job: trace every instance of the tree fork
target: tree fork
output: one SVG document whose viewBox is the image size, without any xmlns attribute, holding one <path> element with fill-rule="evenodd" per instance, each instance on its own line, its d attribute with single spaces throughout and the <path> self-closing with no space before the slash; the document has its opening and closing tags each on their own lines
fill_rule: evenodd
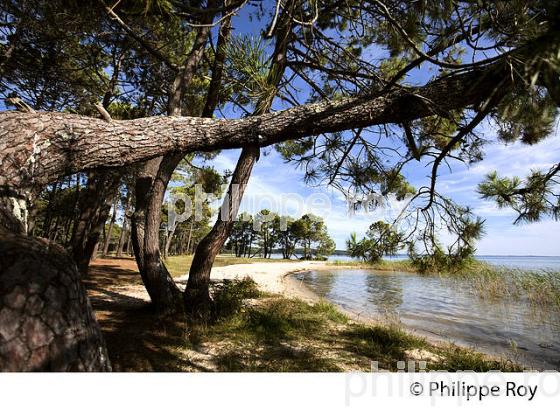
<svg viewBox="0 0 560 410">
<path fill-rule="evenodd" d="M 186 313 L 193 319 L 203 319 L 208 316 L 211 303 L 209 291 L 210 273 L 216 257 L 230 234 L 236 218 L 238 209 L 255 163 L 260 157 L 260 145 L 254 141 L 242 149 L 222 206 L 220 215 L 211 230 L 203 239 L 197 247 L 192 261 L 187 284 L 184 295 Z M 285 6 L 276 35 L 277 41 L 267 79 L 268 84 L 275 87 L 275 93 L 267 96 L 257 103 L 255 115 L 263 114 L 269 111 L 286 67 L 286 52 L 290 38 L 292 25 L 291 14 L 295 3 L 291 1 Z"/>
</svg>

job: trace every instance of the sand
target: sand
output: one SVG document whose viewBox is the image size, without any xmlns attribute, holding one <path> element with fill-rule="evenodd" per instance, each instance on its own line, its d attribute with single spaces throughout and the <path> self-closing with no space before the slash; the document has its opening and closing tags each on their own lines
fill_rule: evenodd
<svg viewBox="0 0 560 410">
<path fill-rule="evenodd" d="M 314 270 L 332 269 L 333 266 L 321 261 L 303 261 L 299 262 L 266 262 L 246 264 L 238 264 L 213 268 L 211 272 L 211 280 L 238 279 L 248 277 L 254 280 L 262 291 L 281 294 L 290 297 L 297 296 L 306 299 L 315 299 L 314 295 L 303 286 L 296 280 L 288 277 L 290 274 L 303 271 Z M 185 284 L 188 278 L 188 274 L 174 279 L 180 284 Z"/>
</svg>

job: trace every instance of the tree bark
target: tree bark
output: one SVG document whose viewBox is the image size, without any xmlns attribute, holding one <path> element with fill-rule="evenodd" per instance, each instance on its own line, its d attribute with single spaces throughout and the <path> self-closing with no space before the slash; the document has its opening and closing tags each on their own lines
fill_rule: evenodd
<svg viewBox="0 0 560 410">
<path fill-rule="evenodd" d="M 216 257 L 230 234 L 234 224 L 242 197 L 247 185 L 254 165 L 260 155 L 260 145 L 252 141 L 243 148 L 234 171 L 220 214 L 212 229 L 199 244 L 196 249 L 191 266 L 188 280 L 184 295 L 186 312 L 193 319 L 204 319 L 210 314 L 211 302 L 209 287 L 211 269 Z M 277 30 L 276 43 L 267 79 L 267 84 L 277 87 L 284 75 L 286 60 L 286 52 L 291 34 L 291 14 L 294 2 L 290 1 L 286 4 Z M 255 114 L 258 115 L 270 111 L 276 92 L 262 99 L 257 103 Z"/>
<path fill-rule="evenodd" d="M 110 211 L 110 204 L 107 199 L 114 197 L 120 184 L 121 176 L 120 172 L 116 171 L 108 171 L 104 170 L 89 174 L 86 186 L 81 192 L 79 203 L 79 214 L 78 221 L 75 223 L 71 241 L 73 259 L 75 261 L 79 271 L 83 275 L 87 275 L 88 268 L 98 241 Z"/>
<path fill-rule="evenodd" d="M 432 115 L 438 112 L 447 112 L 482 102 L 490 95 L 496 83 L 507 77 L 507 71 L 501 62 L 489 67 L 447 76 L 420 87 L 394 89 L 380 95 L 367 95 L 294 107 L 286 110 L 233 120 L 190 117 L 151 117 L 132 120 L 108 122 L 94 118 L 65 113 L 27 113 L 8 111 L 0 113 L 0 186 L 15 188 L 23 195 L 23 189 L 38 189 L 64 175 L 100 167 L 120 167 L 173 152 L 213 151 L 220 149 L 237 148 L 256 143 L 262 147 L 287 140 L 386 123 L 401 123 Z"/>
<path fill-rule="evenodd" d="M 167 186 L 174 170 L 180 161 L 184 158 L 184 153 L 178 150 L 166 153 L 164 157 L 157 157 L 147 161 L 142 167 L 141 174 L 136 182 L 136 204 L 135 211 L 132 221 L 132 239 L 136 260 L 145 286 L 156 310 L 163 314 L 171 314 L 181 307 L 181 292 L 170 275 L 161 259 L 159 239 L 159 233 L 161 222 L 162 203 Z M 169 118 L 176 119 L 181 118 L 183 97 L 193 78 L 203 57 L 204 48 L 208 40 L 213 14 L 209 13 L 201 21 L 204 25 L 198 28 L 191 51 L 184 61 L 182 70 L 176 75 L 169 91 L 168 112 Z M 215 5 L 215 1 L 210 1 L 207 6 Z"/>
<path fill-rule="evenodd" d="M 192 261 L 186 289 L 184 295 L 185 304 L 187 313 L 194 319 L 205 319 L 209 313 L 211 299 L 209 293 L 210 271 L 217 255 L 220 251 L 228 236 L 235 221 L 240 201 L 246 186 L 259 150 L 259 146 L 251 146 L 243 150 L 239 159 L 226 195 L 229 199 L 224 201 L 218 219 L 209 233 L 200 242 L 197 247 Z"/>
<path fill-rule="evenodd" d="M 164 253 L 164 258 L 166 258 L 169 256 L 170 246 L 177 226 L 173 226 L 171 229 L 166 232 L 165 240 Z"/>
<path fill-rule="evenodd" d="M 181 292 L 170 275 L 160 257 L 159 244 L 159 231 L 161 224 L 161 206 L 167 185 L 171 175 L 176 166 L 183 156 L 179 154 L 170 158 L 158 158 L 147 162 L 140 172 L 136 180 L 136 202 L 135 211 L 132 218 L 132 224 L 131 239 L 137 264 L 144 284 L 154 306 L 157 311 L 163 314 L 170 314 L 180 309 Z"/>
<path fill-rule="evenodd" d="M 106 236 L 102 255 L 105 257 L 108 255 L 109 248 L 112 236 L 112 231 L 116 220 L 117 208 L 118 200 L 116 196 L 113 202 L 113 212 L 110 221 Z"/>
<path fill-rule="evenodd" d="M 69 255 L 58 245 L 43 239 L 26 237 L 7 232 L 0 227 L 0 371 L 111 371 L 110 365 L 104 341 L 81 281 L 79 273 Z"/>
<path fill-rule="evenodd" d="M 119 259 L 123 254 L 123 250 L 125 243 L 125 239 L 127 235 L 128 229 L 128 221 L 130 209 L 131 209 L 132 197 L 130 190 L 128 188 L 126 199 L 126 203 L 124 211 L 123 219 L 123 223 L 118 242 L 116 255 Z"/>
</svg>

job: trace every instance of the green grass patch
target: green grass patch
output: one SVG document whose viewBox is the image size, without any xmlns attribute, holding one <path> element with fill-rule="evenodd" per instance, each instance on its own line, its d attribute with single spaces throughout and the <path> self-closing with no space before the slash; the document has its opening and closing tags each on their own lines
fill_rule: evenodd
<svg viewBox="0 0 560 410">
<path fill-rule="evenodd" d="M 279 296 L 262 296 L 255 300 L 251 293 L 251 303 L 245 303 L 234 313 L 230 312 L 212 324 L 198 325 L 190 329 L 190 340 L 193 345 L 223 345 L 214 359 L 219 371 L 322 371 L 369 370 L 372 361 L 377 361 L 381 369 L 396 371 L 398 362 L 410 360 L 408 355 L 411 350 L 418 349 L 434 354 L 439 359 L 428 362 L 428 369 L 450 370 L 474 370 L 479 371 L 494 370 L 511 371 L 520 369 L 505 361 L 492 360 L 479 353 L 453 345 L 437 346 L 430 344 L 424 339 L 410 334 L 397 325 L 368 325 L 354 322 L 326 300 L 311 304 L 298 299 L 290 299 Z M 233 281 L 226 286 L 226 293 L 236 295 L 243 294 L 249 285 L 240 281 Z"/>
</svg>

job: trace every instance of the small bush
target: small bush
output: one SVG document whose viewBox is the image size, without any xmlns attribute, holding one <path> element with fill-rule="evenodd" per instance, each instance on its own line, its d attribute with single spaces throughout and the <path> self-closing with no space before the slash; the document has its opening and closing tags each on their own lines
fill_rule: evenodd
<svg viewBox="0 0 560 410">
<path fill-rule="evenodd" d="M 260 292 L 256 284 L 253 279 L 247 277 L 243 279 L 225 280 L 222 282 L 214 285 L 213 294 L 215 313 L 217 318 L 221 318 L 230 317 L 240 312 L 243 308 L 244 300 L 256 298 L 260 296 Z"/>
</svg>

